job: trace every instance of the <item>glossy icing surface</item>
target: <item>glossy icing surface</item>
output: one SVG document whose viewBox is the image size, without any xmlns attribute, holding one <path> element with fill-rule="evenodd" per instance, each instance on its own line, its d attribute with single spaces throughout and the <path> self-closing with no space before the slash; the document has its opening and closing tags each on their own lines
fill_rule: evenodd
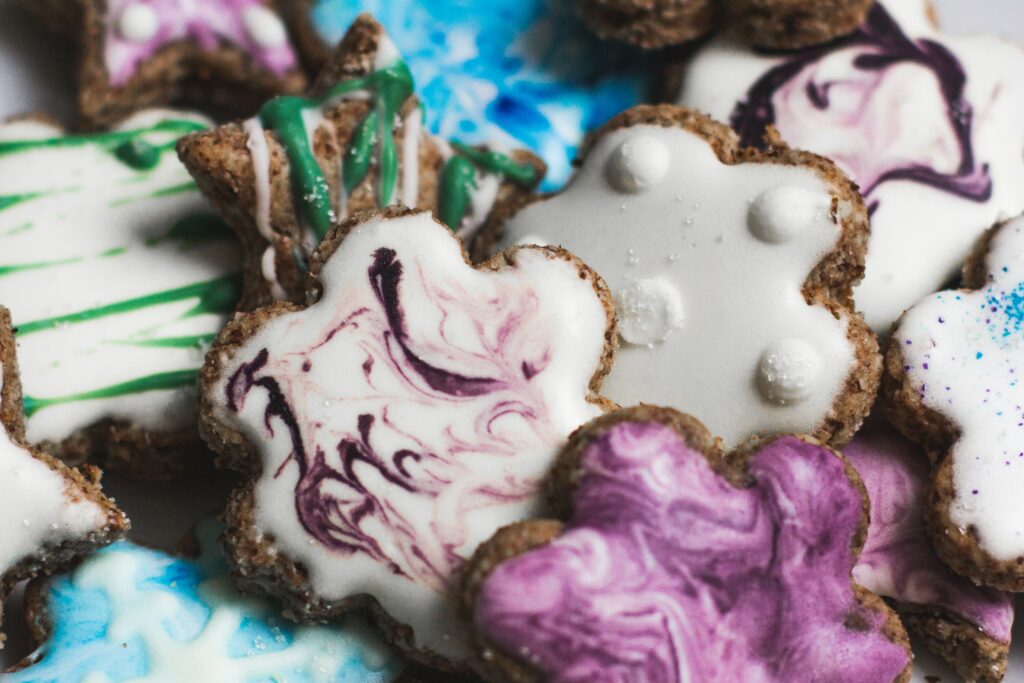
<svg viewBox="0 0 1024 683">
<path fill-rule="evenodd" d="M 457 659 L 465 653 L 464 637 L 445 592 L 468 556 L 500 526 L 535 513 L 539 483 L 568 433 L 600 412 L 588 399 L 590 382 L 602 360 L 608 316 L 590 280 L 580 278 L 577 266 L 536 248 L 519 251 L 511 268 L 477 271 L 466 264 L 456 239 L 426 213 L 364 223 L 348 234 L 321 271 L 324 293 L 319 304 L 269 320 L 224 363 L 218 382 L 208 388 L 217 422 L 242 432 L 262 459 L 263 473 L 256 485 L 255 532 L 273 535 L 278 550 L 307 568 L 312 591 L 328 601 L 360 594 L 373 594 L 393 618 L 414 628 L 416 645 Z"/>
<path fill-rule="evenodd" d="M 23 121 L 0 125 L 0 299 L 10 307 L 17 335 L 29 441 L 60 440 L 100 420 L 112 417 L 146 429 L 177 431 L 188 428 L 195 422 L 195 378 L 206 348 L 232 311 L 240 291 L 236 238 L 218 220 L 173 152 L 180 135 L 204 128 L 207 122 L 176 112 L 154 111 L 138 115 L 111 132 L 73 137 L 39 122 Z"/>
<path fill-rule="evenodd" d="M 182 683 L 386 683 L 395 679 L 403 667 L 401 659 L 360 619 L 350 618 L 331 626 L 297 626 L 278 615 L 277 607 L 267 600 L 239 595 L 215 544 L 218 526 L 210 521 L 201 526 L 202 555 L 196 560 L 182 559 L 122 541 L 93 555 L 70 574 L 49 580 L 44 593 L 52 627 L 51 637 L 32 655 L 40 661 L 19 672 L 3 675 L 11 683 Z"/>
<path fill-rule="evenodd" d="M 859 606 L 849 579 L 855 558 L 849 544 L 861 521 L 861 495 L 844 474 L 842 461 L 829 451 L 786 436 L 762 448 L 750 459 L 751 488 L 737 489 L 712 470 L 703 454 L 689 448 L 673 429 L 656 423 L 622 422 L 610 428 L 583 449 L 573 501 L 573 515 L 558 539 L 500 564 L 483 582 L 473 610 L 476 627 L 490 642 L 530 663 L 553 682 L 642 680 L 651 682 L 835 680 L 892 682 L 908 663 L 908 653 L 883 635 L 884 616 Z"/>
<path fill-rule="evenodd" d="M 775 125 L 788 144 L 829 156 L 859 184 L 873 214 L 865 280 L 856 291 L 857 304 L 874 330 L 885 333 L 903 310 L 951 280 L 977 237 L 1003 214 L 1015 215 L 1024 209 L 1024 198 L 1017 190 L 1024 182 L 1024 131 L 1018 123 L 1024 115 L 1024 50 L 996 39 L 946 37 L 930 25 L 922 0 L 887 0 L 876 5 L 861 30 L 826 46 L 782 55 L 755 52 L 724 36 L 698 51 L 687 72 L 678 102 L 731 122 L 747 144 L 757 144 L 767 124 Z"/>
<path fill-rule="evenodd" d="M 623 343 L 603 391 L 621 406 L 645 402 L 670 406 L 694 415 L 732 446 L 757 433 L 811 433 L 828 413 L 855 361 L 845 318 L 836 319 L 825 307 L 807 305 L 800 288 L 814 267 L 836 244 L 841 231 L 830 211 L 832 199 L 828 186 L 812 171 L 798 167 L 757 164 L 727 166 L 720 161 L 705 138 L 681 129 L 638 125 L 614 131 L 598 140 L 575 178 L 561 194 L 528 206 L 509 221 L 500 245 L 539 241 L 566 247 L 603 275 L 615 295 Z"/>
<path fill-rule="evenodd" d="M 549 189 L 562 185 L 569 176 L 571 161 L 584 133 L 602 124 L 613 115 L 643 100 L 651 80 L 641 54 L 597 40 L 586 31 L 567 0 L 520 0 L 516 2 L 495 2 L 488 0 L 320 0 L 313 5 L 311 19 L 327 43 L 334 44 L 360 12 L 371 12 L 385 26 L 406 58 L 419 86 L 417 93 L 425 105 L 428 129 L 446 139 L 457 138 L 471 144 L 488 144 L 506 148 L 525 147 L 540 155 L 550 167 L 546 181 Z"/>
<path fill-rule="evenodd" d="M 880 595 L 906 603 L 945 609 L 971 622 L 992 639 L 1009 643 L 1014 614 L 1013 598 L 1010 594 L 974 585 L 970 580 L 955 574 L 939 559 L 932 548 L 923 524 L 928 468 L 927 456 L 892 428 L 880 423 L 873 423 L 863 429 L 842 452 L 861 475 L 871 501 L 871 521 L 868 538 L 853 574 L 859 584 Z"/>
<path fill-rule="evenodd" d="M 953 458 L 953 484 L 957 493 L 949 510 L 953 523 L 964 528 L 971 526 L 976 530 L 981 548 L 1000 560 L 1011 560 L 1024 554 L 1024 500 L 1019 494 L 1024 482 L 1024 424 L 1020 421 L 1024 389 L 1019 379 L 1024 338 L 1024 218 L 1006 224 L 992 241 L 986 262 L 988 276 L 984 287 L 976 292 L 944 291 L 922 300 L 906 313 L 893 336 L 900 346 L 910 387 L 917 391 L 924 406 L 941 414 L 963 433 L 948 456 Z"/>
</svg>

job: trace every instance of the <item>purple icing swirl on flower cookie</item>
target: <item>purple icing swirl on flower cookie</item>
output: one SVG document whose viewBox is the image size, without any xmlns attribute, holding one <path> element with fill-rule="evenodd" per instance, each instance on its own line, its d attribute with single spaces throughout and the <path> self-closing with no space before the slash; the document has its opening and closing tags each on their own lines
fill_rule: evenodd
<svg viewBox="0 0 1024 683">
<path fill-rule="evenodd" d="M 751 88 L 745 101 L 736 106 L 731 122 L 746 146 L 761 146 L 767 126 L 775 125 L 785 140 L 796 147 L 810 147 L 834 159 L 861 186 L 862 193 L 868 198 L 884 183 L 902 180 L 920 183 L 972 201 L 985 202 L 992 196 L 992 182 L 987 165 L 975 161 L 972 143 L 973 110 L 965 95 L 966 75 L 958 59 L 944 46 L 930 39 L 911 40 L 880 3 L 875 5 L 859 31 L 824 46 L 800 51 L 763 75 Z M 921 78 L 920 69 L 926 69 L 934 78 Z M 908 101 L 922 110 L 909 110 Z"/>
<path fill-rule="evenodd" d="M 688 446 L 674 430 L 657 423 L 621 422 L 589 443 L 580 457 L 582 474 L 574 493 L 572 519 L 557 540 L 502 563 L 483 581 L 475 606 L 475 626 L 489 641 L 535 665 L 550 681 L 571 682 L 642 680 L 650 682 L 816 680 L 893 681 L 907 666 L 908 652 L 882 634 L 884 615 L 861 607 L 854 595 L 850 575 L 855 559 L 850 542 L 862 521 L 862 497 L 845 475 L 843 462 L 827 450 L 791 437 L 783 437 L 762 448 L 749 462 L 750 488 L 737 488 L 712 469 L 704 455 Z"/>
</svg>

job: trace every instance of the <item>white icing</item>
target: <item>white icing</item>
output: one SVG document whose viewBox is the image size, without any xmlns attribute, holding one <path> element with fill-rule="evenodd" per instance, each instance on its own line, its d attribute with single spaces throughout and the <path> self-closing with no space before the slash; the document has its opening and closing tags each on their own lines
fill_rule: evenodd
<svg viewBox="0 0 1024 683">
<path fill-rule="evenodd" d="M 800 289 L 810 272 L 835 245 L 841 230 L 827 213 L 814 214 L 816 219 L 790 241 L 776 245 L 756 238 L 747 227 L 749 203 L 774 187 L 796 188 L 817 195 L 823 205 L 831 201 L 828 185 L 815 173 L 800 167 L 758 164 L 724 166 L 704 139 L 677 128 L 638 126 L 612 132 L 598 140 L 566 191 L 548 200 L 531 204 L 508 223 L 502 245 L 515 244 L 530 234 L 574 252 L 605 278 L 619 301 L 639 281 L 660 279 L 678 291 L 687 321 L 660 344 L 652 346 L 622 346 L 603 388 L 607 396 L 623 406 L 643 402 L 672 406 L 699 418 L 730 447 L 757 433 L 811 432 L 828 414 L 856 360 L 847 337 L 847 316 L 836 318 L 824 307 L 808 305 Z M 760 358 L 767 346 L 796 333 L 813 347 L 823 362 L 815 393 L 799 403 L 783 406 L 764 398 L 756 385 Z M 632 199 L 606 191 L 604 174 L 609 158 L 627 137 L 655 138 L 669 153 L 671 164 L 664 181 Z"/>
<path fill-rule="evenodd" d="M 255 217 L 257 228 L 261 236 L 268 240 L 272 240 L 274 235 L 271 223 L 271 205 L 270 166 L 271 162 L 269 150 L 263 127 L 258 116 L 244 121 L 243 127 L 247 134 L 247 148 L 250 153 L 255 181 Z M 276 275 L 272 281 L 276 283 Z"/>
<path fill-rule="evenodd" d="M 665 176 L 670 166 L 670 152 L 656 137 L 637 136 L 625 139 L 609 158 L 607 166 L 607 177 L 612 187 L 620 192 L 633 194 L 642 192 L 661 181 Z"/>
<path fill-rule="evenodd" d="M 752 202 L 748 215 L 748 224 L 752 233 L 761 240 L 771 243 L 781 243 L 797 238 L 803 232 L 827 217 L 831 209 L 831 203 L 828 197 L 797 187 L 775 187 L 761 194 Z"/>
<path fill-rule="evenodd" d="M 154 39 L 160 27 L 160 19 L 155 8 L 149 5 L 138 3 L 126 6 L 118 20 L 118 33 L 127 40 L 137 43 L 144 43 Z"/>
<path fill-rule="evenodd" d="M 285 46 L 288 42 L 287 32 L 284 25 L 275 12 L 262 5 L 250 5 L 243 10 L 242 19 L 246 32 L 260 48 L 271 50 Z"/>
<path fill-rule="evenodd" d="M 938 40 L 954 54 L 967 75 L 966 99 L 973 108 L 973 150 L 976 163 L 986 165 L 995 185 L 989 201 L 975 202 L 919 182 L 891 181 L 882 184 L 869 196 L 869 204 L 879 203 L 873 215 L 865 278 L 855 291 L 856 304 L 874 330 L 885 334 L 905 308 L 951 281 L 978 236 L 1003 214 L 1018 215 L 1024 208 L 1024 125 L 1024 51 L 999 39 L 944 36 L 928 22 L 924 0 L 885 0 L 883 4 L 912 39 Z M 852 62 L 863 51 L 851 48 L 834 52 L 799 78 L 838 83 L 827 92 L 832 116 L 809 103 L 802 80 L 797 80 L 785 107 L 776 106 L 777 128 L 790 145 L 829 156 L 864 188 L 880 169 L 926 158 L 943 173 L 955 170 L 960 158 L 959 147 L 947 121 L 949 111 L 932 70 L 918 63 L 903 63 L 881 71 L 853 69 Z M 690 62 L 677 102 L 727 122 L 758 78 L 784 60 L 745 48 L 738 40 L 723 35 L 698 50 Z"/>
<path fill-rule="evenodd" d="M 900 344 L 909 385 L 919 394 L 924 405 L 948 418 L 962 433 L 952 450 L 954 498 L 950 510 L 952 521 L 962 531 L 973 526 L 983 549 L 998 559 L 1008 561 L 1024 555 L 1024 431 L 1021 420 L 1021 407 L 1024 403 L 1024 385 L 1020 380 L 1024 355 L 1024 219 L 1018 219 L 1002 228 L 992 241 L 986 262 L 988 275 L 985 287 L 977 292 L 945 291 L 927 298 L 912 307 L 901 320 L 891 343 Z"/>
<path fill-rule="evenodd" d="M 623 340 L 631 344 L 648 346 L 663 342 L 683 323 L 684 315 L 681 296 L 677 288 L 667 279 L 663 277 L 638 280 L 616 292 L 616 308 L 618 316 L 618 330 Z"/>
<path fill-rule="evenodd" d="M 765 398 L 781 405 L 786 405 L 804 400 L 813 395 L 817 388 L 817 383 L 822 371 L 822 362 L 814 347 L 800 339 L 791 338 L 778 341 L 769 346 L 762 355 L 759 364 L 759 385 Z"/>
<path fill-rule="evenodd" d="M 515 268 L 480 272 L 465 264 L 460 247 L 449 231 L 424 214 L 362 224 L 352 231 L 322 269 L 323 299 L 306 310 L 270 320 L 236 352 L 209 393 L 217 421 L 241 430 L 260 452 L 263 473 L 256 485 L 255 532 L 276 538 L 276 549 L 307 568 L 314 592 L 330 601 L 361 593 L 373 594 L 394 618 L 413 627 L 417 645 L 456 659 L 465 655 L 464 632 L 455 617 L 449 584 L 475 548 L 501 526 L 539 513 L 537 491 L 566 435 L 601 411 L 585 398 L 603 352 L 607 315 L 590 282 L 580 278 L 575 266 L 534 248 L 518 252 Z M 331 470 L 340 468 L 338 443 L 363 440 L 356 428 L 360 415 L 374 416 L 368 446 L 387 464 L 402 450 L 423 454 L 423 459 L 404 459 L 412 485 L 430 493 L 415 493 L 388 482 L 368 460 L 355 461 L 353 471 L 376 503 L 359 526 L 402 575 L 365 552 L 347 553 L 331 549 L 308 532 L 297 513 L 296 486 L 300 478 L 291 436 L 278 419 L 264 420 L 269 398 L 263 389 L 251 389 L 234 412 L 226 401 L 231 376 L 267 348 L 267 363 L 255 374 L 276 379 L 295 416 L 305 450 L 322 452 Z M 464 377 L 499 377 L 503 388 L 477 395 L 455 395 L 431 388 L 398 346 L 367 273 L 379 249 L 393 249 L 403 271 L 399 292 L 409 344 L 424 362 Z M 342 511 L 348 511 L 365 497 L 339 482 L 327 488 Z"/>
</svg>

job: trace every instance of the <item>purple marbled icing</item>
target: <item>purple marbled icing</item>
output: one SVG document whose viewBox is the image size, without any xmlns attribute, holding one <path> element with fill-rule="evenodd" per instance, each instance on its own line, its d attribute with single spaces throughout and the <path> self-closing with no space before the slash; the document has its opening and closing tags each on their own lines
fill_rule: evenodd
<svg viewBox="0 0 1024 683">
<path fill-rule="evenodd" d="M 704 456 L 688 447 L 675 431 L 659 424 L 626 422 L 616 425 L 586 448 L 581 459 L 582 476 L 575 494 L 573 516 L 562 535 L 553 542 L 500 564 L 484 581 L 475 606 L 475 627 L 493 643 L 524 658 L 555 682 L 642 681 L 653 683 L 683 681 L 893 681 L 908 665 L 908 653 L 880 632 L 885 618 L 858 605 L 849 578 L 856 558 L 849 547 L 863 515 L 861 496 L 845 475 L 842 462 L 827 450 L 787 436 L 761 449 L 748 463 L 754 486 L 738 490 L 712 470 Z"/>
<path fill-rule="evenodd" d="M 990 637 L 1003 642 L 1009 642 L 1014 613 L 1012 597 L 1006 593 L 976 586 L 969 580 L 955 574 L 939 560 L 931 546 L 923 524 L 923 505 L 928 473 L 928 464 L 925 455 L 892 428 L 882 424 L 873 424 L 864 429 L 843 452 L 861 475 L 870 497 L 872 513 L 868 539 L 854 572 L 857 582 L 878 594 L 907 603 L 943 608 L 975 624 Z"/>
<path fill-rule="evenodd" d="M 136 71 L 142 62 L 150 58 L 161 48 L 176 41 L 193 40 L 204 50 L 212 51 L 227 43 L 241 49 L 274 74 L 281 76 L 297 66 L 297 56 L 289 40 L 274 46 L 263 46 L 248 30 L 244 17 L 245 10 L 265 7 L 263 0 L 108 0 L 107 5 L 105 59 L 111 83 L 116 86 L 124 85 Z M 157 27 L 153 36 L 147 40 L 135 41 L 123 35 L 119 28 L 120 17 L 129 8 L 137 5 L 151 8 L 157 19 Z"/>
</svg>

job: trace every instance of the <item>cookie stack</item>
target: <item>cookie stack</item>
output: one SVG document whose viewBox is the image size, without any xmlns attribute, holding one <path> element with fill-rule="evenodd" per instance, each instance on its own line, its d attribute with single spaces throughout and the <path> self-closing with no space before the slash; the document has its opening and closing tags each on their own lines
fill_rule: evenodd
<svg viewBox="0 0 1024 683">
<path fill-rule="evenodd" d="M 910 681 L 914 647 L 931 649 L 967 680 L 1000 681 L 1007 673 L 1015 592 L 1024 591 L 1024 388 L 1024 217 L 1024 77 L 1024 49 L 992 39 L 946 37 L 927 0 L 525 0 L 515 3 L 439 0 L 26 0 L 25 7 L 78 46 L 78 119 L 70 130 L 41 112 L 0 123 L 0 423 L 0 596 L 30 578 L 24 600 L 37 649 L 5 675 L 5 681 L 630 681 Z M 128 517 L 100 488 L 101 469 L 133 479 L 138 490 L 167 481 L 189 507 L 190 484 L 216 466 L 233 473 L 236 486 L 215 520 L 199 510 L 176 555 L 133 543 Z"/>
</svg>

